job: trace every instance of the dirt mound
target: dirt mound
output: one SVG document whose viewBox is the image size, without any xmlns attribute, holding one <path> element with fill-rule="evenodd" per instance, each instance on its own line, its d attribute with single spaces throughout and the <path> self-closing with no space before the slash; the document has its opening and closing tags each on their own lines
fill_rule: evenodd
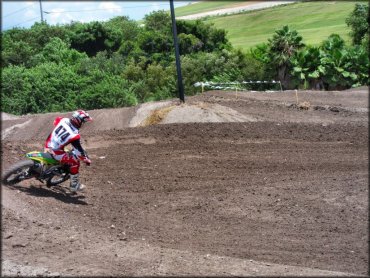
<svg viewBox="0 0 370 278">
<path fill-rule="evenodd" d="M 176 100 L 144 104 L 137 107 L 90 111 L 95 120 L 88 128 L 82 130 L 83 143 L 88 150 L 93 162 L 90 167 L 81 166 L 81 179 L 87 186 L 85 193 L 71 194 L 67 184 L 49 189 L 36 180 L 26 181 L 19 187 L 2 187 L 2 275 L 79 276 L 198 276 L 202 275 L 221 276 L 356 276 L 368 274 L 368 111 L 368 94 L 359 92 L 298 92 L 298 103 L 309 102 L 303 110 L 298 106 L 295 92 L 269 93 L 214 92 L 186 98 L 186 104 L 181 104 Z M 2 132 L 6 135 L 2 143 L 2 165 L 4 169 L 23 158 L 25 152 L 41 148 L 56 114 L 43 114 L 2 121 Z M 167 109 L 155 123 L 144 127 L 143 124 L 156 110 Z M 344 109 L 315 109 L 316 106 L 340 107 Z"/>
<path fill-rule="evenodd" d="M 335 122 L 363 120 L 367 119 L 368 107 L 368 92 L 364 90 L 355 90 L 357 91 L 338 92 L 301 91 L 297 93 L 290 91 L 270 93 L 258 92 L 233 92 L 211 91 L 198 96 L 188 97 L 185 104 L 181 104 L 178 100 L 174 100 L 146 103 L 133 107 L 112 109 L 94 110 L 88 111 L 95 120 L 89 124 L 89 128 L 82 129 L 82 134 L 88 134 L 98 131 L 117 130 L 145 125 L 146 121 L 156 112 L 162 110 L 167 110 L 164 117 L 154 123 L 159 124 L 209 122 L 244 122 L 267 121 L 300 122 L 311 122 L 327 124 Z M 2 138 L 10 140 L 46 138 L 52 127 L 52 123 L 56 116 L 70 117 L 71 113 L 49 113 L 40 115 L 29 115 L 16 118 L 2 118 Z M 303 110 L 307 110 L 304 114 L 300 111 L 303 103 L 307 104 Z"/>
<path fill-rule="evenodd" d="M 155 112 L 171 108 L 166 117 L 155 123 L 162 124 L 178 123 L 201 122 L 243 122 L 256 121 L 256 119 L 250 116 L 242 114 L 228 107 L 222 105 L 202 102 L 191 104 L 181 104 L 176 100 L 145 103 L 135 107 L 113 109 L 95 110 L 89 111 L 94 120 L 89 125 L 88 132 L 102 131 L 116 129 L 118 130 L 130 127 L 142 126 Z M 8 122 L 15 119 L 10 117 L 3 119 L 4 125 L 2 132 L 2 138 L 11 140 L 22 139 L 45 138 L 52 127 L 52 123 L 56 116 L 70 117 L 71 113 L 51 113 L 39 115 L 33 115 L 25 116 L 15 121 Z"/>
<path fill-rule="evenodd" d="M 242 114 L 236 111 L 231 108 L 221 105 L 202 102 L 192 105 L 184 104 L 180 106 L 176 107 L 169 112 L 167 116 L 163 119 L 162 124 L 177 123 L 216 122 L 251 122 L 258 121 L 253 117 Z"/>
<path fill-rule="evenodd" d="M 4 120 L 14 120 L 20 118 L 19 116 L 13 115 L 3 112 L 1 112 L 1 119 Z"/>
<path fill-rule="evenodd" d="M 367 86 L 363 86 L 359 87 L 351 88 L 344 91 L 355 92 L 355 91 L 357 92 L 361 92 L 365 93 L 367 92 L 368 94 L 369 90 L 369 87 Z"/>
</svg>

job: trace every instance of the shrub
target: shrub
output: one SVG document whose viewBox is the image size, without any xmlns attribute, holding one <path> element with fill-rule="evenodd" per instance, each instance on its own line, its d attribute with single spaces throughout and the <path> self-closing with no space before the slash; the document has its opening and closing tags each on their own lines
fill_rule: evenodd
<svg viewBox="0 0 370 278">
<path fill-rule="evenodd" d="M 92 82 L 82 90 L 78 102 L 79 106 L 88 109 L 93 109 L 112 108 L 136 105 L 138 102 L 137 98 L 133 90 L 130 86 L 128 81 L 117 76 L 112 75 L 102 74 L 96 71 L 93 79 L 98 79 L 100 81 Z M 96 77 L 101 76 L 98 78 Z"/>
<path fill-rule="evenodd" d="M 365 35 L 369 33 L 369 27 L 368 23 L 369 17 L 369 6 L 365 4 L 356 3 L 355 7 L 351 14 L 350 15 L 345 21 L 347 25 L 351 28 L 350 36 L 352 37 L 352 41 L 354 45 L 359 45 L 365 36 Z"/>
</svg>

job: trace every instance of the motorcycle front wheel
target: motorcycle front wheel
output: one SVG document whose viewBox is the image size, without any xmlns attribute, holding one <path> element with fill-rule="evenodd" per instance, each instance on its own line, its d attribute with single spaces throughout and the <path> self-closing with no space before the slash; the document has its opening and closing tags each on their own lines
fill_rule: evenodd
<svg viewBox="0 0 370 278">
<path fill-rule="evenodd" d="M 34 168 L 34 162 L 30 160 L 25 160 L 17 163 L 5 172 L 1 179 L 2 183 L 6 185 L 14 185 L 24 180 L 29 179 L 34 177 L 35 175 L 32 171 L 33 166 Z"/>
</svg>

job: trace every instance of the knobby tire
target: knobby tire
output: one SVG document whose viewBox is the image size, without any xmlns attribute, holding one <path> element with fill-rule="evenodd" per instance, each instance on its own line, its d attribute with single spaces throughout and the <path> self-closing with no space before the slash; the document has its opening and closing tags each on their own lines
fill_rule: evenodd
<svg viewBox="0 0 370 278">
<path fill-rule="evenodd" d="M 1 179 L 2 184 L 7 185 L 14 185 L 26 179 L 32 178 L 34 176 L 27 176 L 27 177 L 23 179 L 19 179 L 26 170 L 30 173 L 34 164 L 35 163 L 31 160 L 24 160 L 19 162 L 14 165 L 4 173 Z M 8 178 L 12 176 L 10 175 L 15 175 L 15 178 L 9 181 Z"/>
</svg>

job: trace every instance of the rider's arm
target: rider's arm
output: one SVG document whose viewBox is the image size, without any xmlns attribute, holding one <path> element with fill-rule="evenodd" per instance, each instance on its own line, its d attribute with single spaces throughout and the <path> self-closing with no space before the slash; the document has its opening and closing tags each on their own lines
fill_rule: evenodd
<svg viewBox="0 0 370 278">
<path fill-rule="evenodd" d="M 82 157 L 87 157 L 87 155 L 85 151 L 81 145 L 80 139 L 78 139 L 71 142 L 71 143 L 74 148 L 80 153 Z"/>
<path fill-rule="evenodd" d="M 60 122 L 63 118 L 61 117 L 56 117 L 53 123 L 54 127 L 56 127 Z"/>
</svg>

